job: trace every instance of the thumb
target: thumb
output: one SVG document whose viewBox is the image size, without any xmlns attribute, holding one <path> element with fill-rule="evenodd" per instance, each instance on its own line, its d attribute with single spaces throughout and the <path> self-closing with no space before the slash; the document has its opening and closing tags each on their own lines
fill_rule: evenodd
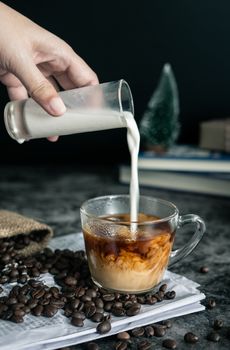
<svg viewBox="0 0 230 350">
<path fill-rule="evenodd" d="M 20 70 L 17 75 L 25 87 L 32 98 L 51 115 L 57 116 L 61 115 L 65 113 L 66 109 L 65 105 L 52 84 L 48 81 L 42 73 L 33 62 L 30 62 L 22 68 L 23 71 Z"/>
</svg>

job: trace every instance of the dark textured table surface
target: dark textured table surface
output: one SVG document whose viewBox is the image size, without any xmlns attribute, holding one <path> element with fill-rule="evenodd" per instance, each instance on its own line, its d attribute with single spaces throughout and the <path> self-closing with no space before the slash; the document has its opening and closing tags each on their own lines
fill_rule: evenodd
<svg viewBox="0 0 230 350">
<path fill-rule="evenodd" d="M 181 214 L 194 213 L 200 215 L 206 222 L 207 230 L 201 242 L 192 254 L 173 267 L 172 271 L 183 275 L 199 283 L 202 291 L 206 294 L 205 305 L 210 298 L 216 299 L 216 307 L 211 310 L 206 309 L 205 311 L 173 319 L 173 327 L 168 331 L 167 336 L 176 339 L 179 349 L 230 349 L 230 253 L 230 202 L 228 198 L 213 197 L 193 194 L 173 192 L 142 188 L 140 193 L 173 201 L 178 207 Z M 15 211 L 42 221 L 52 226 L 57 236 L 75 232 L 80 230 L 79 207 L 84 200 L 100 195 L 124 193 L 128 193 L 128 187 L 119 184 L 115 172 L 109 168 L 83 170 L 79 167 L 74 169 L 64 166 L 2 166 L 0 173 L 0 208 Z M 208 333 L 212 328 L 214 319 L 220 319 L 224 320 L 224 326 L 219 332 L 221 338 L 218 343 L 211 342 L 206 339 Z M 183 339 L 184 334 L 189 331 L 196 333 L 199 337 L 199 342 L 194 345 L 187 345 Z M 113 349 L 115 342 L 115 337 L 108 337 L 97 342 L 101 349 Z M 162 349 L 162 338 L 152 337 L 152 349 Z M 178 234 L 176 238 L 176 245 L 181 246 L 189 238 L 185 235 Z M 199 272 L 200 266 L 208 266 L 209 272 L 205 274 Z M 75 349 L 84 349 L 85 345 L 75 346 Z M 136 343 L 131 346 L 132 350 L 138 348 Z"/>
</svg>

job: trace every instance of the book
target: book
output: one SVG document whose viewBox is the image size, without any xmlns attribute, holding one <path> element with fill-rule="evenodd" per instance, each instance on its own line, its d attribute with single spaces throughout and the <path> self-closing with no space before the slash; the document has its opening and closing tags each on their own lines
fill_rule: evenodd
<svg viewBox="0 0 230 350">
<path fill-rule="evenodd" d="M 144 186 L 163 189 L 182 191 L 214 195 L 230 197 L 230 174 L 204 173 L 199 173 L 167 171 L 149 170 L 139 169 L 139 182 L 140 186 Z M 119 181 L 124 184 L 130 184 L 130 167 L 126 165 L 121 165 L 119 168 Z"/>
<path fill-rule="evenodd" d="M 152 151 L 148 151 L 140 152 L 139 156 L 138 165 L 139 169 L 159 170 L 193 172 L 230 173 L 230 155 L 225 153 L 217 152 L 213 152 L 208 150 L 204 150 L 197 147 L 188 146 L 182 145 L 176 145 L 171 148 L 163 154 L 158 154 Z"/>
</svg>

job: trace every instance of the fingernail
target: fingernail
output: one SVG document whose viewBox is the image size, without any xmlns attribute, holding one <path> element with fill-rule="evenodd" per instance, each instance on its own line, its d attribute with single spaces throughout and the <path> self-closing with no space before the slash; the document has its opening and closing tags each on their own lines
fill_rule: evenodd
<svg viewBox="0 0 230 350">
<path fill-rule="evenodd" d="M 59 136 L 51 136 L 47 138 L 49 139 L 48 140 L 52 142 L 56 142 L 58 140 Z"/>
<path fill-rule="evenodd" d="M 52 114 L 57 115 L 61 115 L 65 113 L 66 112 L 66 108 L 61 98 L 59 97 L 53 97 L 50 101 L 49 103 L 49 107 L 52 113 Z"/>
</svg>

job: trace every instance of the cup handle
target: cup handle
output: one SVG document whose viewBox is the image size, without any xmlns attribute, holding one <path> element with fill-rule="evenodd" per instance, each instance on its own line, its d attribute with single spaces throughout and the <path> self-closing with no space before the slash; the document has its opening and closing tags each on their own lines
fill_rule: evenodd
<svg viewBox="0 0 230 350">
<path fill-rule="evenodd" d="M 189 214 L 185 215 L 179 216 L 177 229 L 178 229 L 188 224 L 194 224 L 196 228 L 195 227 L 195 232 L 189 241 L 183 247 L 178 249 L 171 252 L 168 266 L 170 267 L 176 263 L 183 258 L 190 254 L 194 249 L 200 241 L 206 229 L 206 227 L 204 221 L 198 216 L 193 214 Z"/>
</svg>

